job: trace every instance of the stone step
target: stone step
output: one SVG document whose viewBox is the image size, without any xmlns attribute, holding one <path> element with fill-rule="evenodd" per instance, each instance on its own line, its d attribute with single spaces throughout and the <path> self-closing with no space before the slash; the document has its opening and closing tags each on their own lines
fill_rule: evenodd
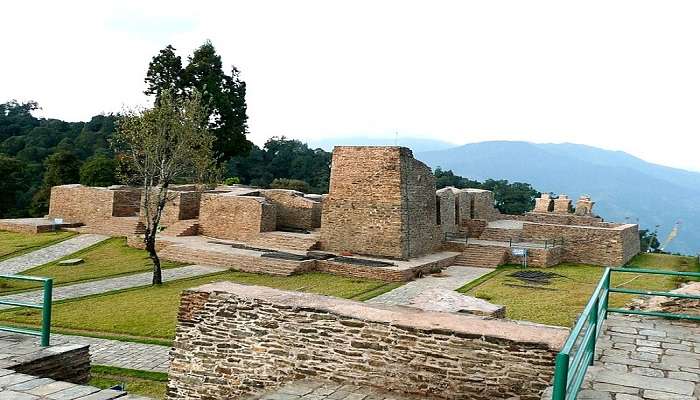
<svg viewBox="0 0 700 400">
<path fill-rule="evenodd" d="M 246 240 L 246 243 L 252 246 L 256 247 L 276 249 L 283 249 L 304 251 L 317 250 L 319 238 L 318 234 L 313 233 L 309 234 L 300 234 L 285 232 L 264 232 L 259 234 L 256 238 Z"/>
<path fill-rule="evenodd" d="M 178 221 L 171 225 L 166 227 L 160 234 L 164 236 L 176 237 L 191 236 L 197 236 L 199 229 L 199 219 L 191 219 L 189 220 L 182 220 Z"/>
<path fill-rule="evenodd" d="M 492 246 L 468 245 L 464 251 L 456 258 L 453 265 L 471 267 L 495 268 L 505 263 L 507 259 L 508 249 L 502 247 Z"/>
</svg>

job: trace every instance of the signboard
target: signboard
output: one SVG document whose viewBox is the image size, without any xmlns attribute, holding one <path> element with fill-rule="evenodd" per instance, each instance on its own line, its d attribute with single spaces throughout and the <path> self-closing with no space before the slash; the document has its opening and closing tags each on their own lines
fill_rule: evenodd
<svg viewBox="0 0 700 400">
<path fill-rule="evenodd" d="M 527 254 L 527 249 L 523 248 L 512 248 L 512 254 L 515 256 L 526 256 Z"/>
</svg>

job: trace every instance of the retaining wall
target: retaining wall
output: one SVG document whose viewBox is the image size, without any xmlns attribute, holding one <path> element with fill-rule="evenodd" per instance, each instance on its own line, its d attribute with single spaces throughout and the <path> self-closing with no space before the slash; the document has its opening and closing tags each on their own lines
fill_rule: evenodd
<svg viewBox="0 0 700 400">
<path fill-rule="evenodd" d="M 450 399 L 507 399 L 517 397 L 523 400 L 537 400 L 551 381 L 555 354 L 567 336 L 569 330 L 541 325 L 447 313 L 429 312 L 403 307 L 382 306 L 316 295 L 220 282 L 185 291 L 182 295 L 167 392 L 167 399 L 238 399 L 257 391 L 279 386 L 287 382 L 310 377 L 377 387 L 425 396 Z"/>
</svg>

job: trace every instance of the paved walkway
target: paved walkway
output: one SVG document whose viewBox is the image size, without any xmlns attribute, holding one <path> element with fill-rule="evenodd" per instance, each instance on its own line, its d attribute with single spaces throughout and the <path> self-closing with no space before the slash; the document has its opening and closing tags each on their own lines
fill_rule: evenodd
<svg viewBox="0 0 700 400">
<path fill-rule="evenodd" d="M 68 335 L 53 334 L 52 338 L 68 341 L 72 344 L 85 345 L 90 345 L 90 353 L 92 364 L 97 365 L 102 365 L 167 373 L 169 368 L 169 355 L 170 347 L 152 344 L 146 344 L 88 337 Z"/>
<path fill-rule="evenodd" d="M 414 396 L 390 392 L 378 389 L 323 381 L 304 380 L 289 383 L 279 388 L 260 395 L 249 396 L 248 399 L 272 400 L 413 400 L 426 399 L 426 396 Z"/>
<path fill-rule="evenodd" d="M 578 397 L 579 400 L 695 400 L 700 399 L 700 323 L 667 320 L 647 317 L 620 316 L 610 315 L 606 323 L 605 331 L 597 342 L 597 360 L 594 366 L 590 367 L 583 388 Z"/>
<path fill-rule="evenodd" d="M 135 274 L 63 286 L 58 286 L 53 289 L 53 300 L 56 301 L 76 298 L 105 293 L 118 290 L 151 285 L 152 279 L 152 273 L 150 272 Z M 191 265 L 189 266 L 166 269 L 163 270 L 163 281 L 169 281 L 194 277 L 225 271 L 227 268 L 199 265 Z M 2 296 L 0 296 L 2 300 L 12 300 L 33 303 L 41 303 L 43 294 L 43 290 L 38 290 Z M 0 310 L 13 307 L 4 305 L 0 309 Z"/>
<path fill-rule="evenodd" d="M 50 246 L 16 257 L 0 262 L 0 274 L 17 274 L 32 268 L 51 262 L 58 260 L 66 256 L 93 245 L 103 241 L 109 238 L 109 236 L 94 234 L 79 235 Z"/>
<path fill-rule="evenodd" d="M 412 281 L 391 291 L 371 299 L 366 302 L 391 305 L 407 305 L 415 298 L 424 292 L 431 289 L 440 289 L 455 290 L 476 279 L 493 271 L 493 269 L 487 268 L 479 268 L 456 266 L 451 266 L 443 270 L 443 274 L 425 276 L 425 277 Z"/>
</svg>

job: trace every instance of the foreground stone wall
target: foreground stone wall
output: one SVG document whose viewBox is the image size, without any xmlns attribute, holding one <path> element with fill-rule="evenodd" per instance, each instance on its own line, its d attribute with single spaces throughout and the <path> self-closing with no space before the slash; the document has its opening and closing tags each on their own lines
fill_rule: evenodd
<svg viewBox="0 0 700 400">
<path fill-rule="evenodd" d="M 327 250 L 404 259 L 422 255 L 435 249 L 439 234 L 436 219 L 435 184 L 433 173 L 428 167 L 414 159 L 409 149 L 400 147 L 336 147 L 333 152 L 330 189 L 329 195 L 323 202 L 321 233 L 321 247 Z"/>
<path fill-rule="evenodd" d="M 262 232 L 272 231 L 276 229 L 276 210 L 275 206 L 262 197 L 230 195 L 231 194 L 202 194 L 201 199 L 199 221 L 199 232 L 203 235 L 222 239 L 243 240 L 256 236 Z"/>
<path fill-rule="evenodd" d="M 451 399 L 507 399 L 516 396 L 523 400 L 536 400 L 552 379 L 554 355 L 569 333 L 564 329 L 456 314 L 429 312 L 403 307 L 380 306 L 316 295 L 220 282 L 183 292 L 178 317 L 178 325 L 173 349 L 167 399 L 238 399 L 250 393 L 308 377 L 372 386 L 426 396 Z"/>
<path fill-rule="evenodd" d="M 601 265 L 606 266 L 619 266 L 625 264 L 640 251 L 640 246 L 638 232 L 638 226 L 634 224 L 622 225 L 615 228 L 600 228 L 585 226 L 576 226 L 532 223 L 524 222 L 522 234 L 523 240 L 540 240 L 558 238 L 564 238 L 564 249 L 561 257 L 562 261 Z"/>
<path fill-rule="evenodd" d="M 262 190 L 260 194 L 277 207 L 277 228 L 294 228 L 312 230 L 321 227 L 321 202 L 304 197 L 303 193 L 291 190 L 277 189 Z"/>
</svg>

